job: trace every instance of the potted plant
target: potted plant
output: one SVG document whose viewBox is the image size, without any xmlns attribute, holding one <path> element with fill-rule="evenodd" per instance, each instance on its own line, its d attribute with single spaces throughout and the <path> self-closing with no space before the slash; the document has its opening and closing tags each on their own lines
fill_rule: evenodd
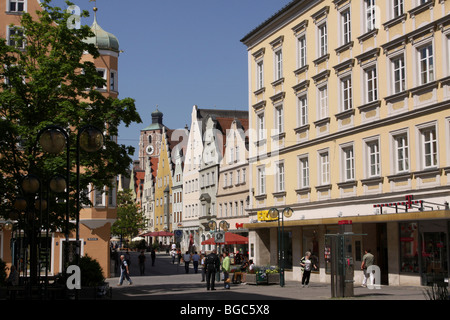
<svg viewBox="0 0 450 320">
<path fill-rule="evenodd" d="M 79 298 L 94 299 L 105 295 L 110 294 L 110 290 L 109 285 L 105 283 L 105 279 L 103 275 L 103 271 L 98 261 L 94 259 L 87 255 L 80 258 L 79 264 L 81 275 L 81 289 L 79 293 Z"/>
</svg>

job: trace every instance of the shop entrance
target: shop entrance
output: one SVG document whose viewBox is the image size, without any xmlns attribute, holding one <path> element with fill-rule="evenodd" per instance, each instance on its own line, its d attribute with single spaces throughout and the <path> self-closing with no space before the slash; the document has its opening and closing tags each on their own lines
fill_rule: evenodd
<svg viewBox="0 0 450 320">
<path fill-rule="evenodd" d="M 421 257 L 421 263 L 420 265 L 421 269 L 422 285 L 428 285 L 445 281 L 443 280 L 449 277 L 448 260 L 448 225 L 439 221 L 428 221 L 420 224 L 420 235 Z"/>
<path fill-rule="evenodd" d="M 387 231 L 387 227 L 386 223 L 377 223 L 376 226 L 376 246 L 377 250 L 375 259 L 376 265 L 380 267 L 381 275 L 380 280 L 382 285 L 389 285 L 388 274 L 388 254 Z"/>
</svg>

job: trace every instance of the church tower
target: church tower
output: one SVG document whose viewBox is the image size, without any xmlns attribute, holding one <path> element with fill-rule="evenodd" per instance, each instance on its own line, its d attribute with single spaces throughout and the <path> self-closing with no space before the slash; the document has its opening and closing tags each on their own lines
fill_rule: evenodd
<svg viewBox="0 0 450 320">
<path fill-rule="evenodd" d="M 163 124 L 163 113 L 157 109 L 151 114 L 152 118 L 152 123 L 140 132 L 139 153 L 139 167 L 144 170 L 147 160 L 151 157 L 159 157 L 161 145 L 162 138 Z"/>
</svg>

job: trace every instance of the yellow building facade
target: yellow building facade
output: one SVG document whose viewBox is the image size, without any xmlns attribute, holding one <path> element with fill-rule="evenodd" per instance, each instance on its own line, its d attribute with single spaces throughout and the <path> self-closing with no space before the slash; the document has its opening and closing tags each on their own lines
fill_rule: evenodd
<svg viewBox="0 0 450 320">
<path fill-rule="evenodd" d="M 250 256 L 260 264 L 277 264 L 277 223 L 263 218 L 263 212 L 275 207 L 281 213 L 287 206 L 293 210 L 292 217 L 284 218 L 288 278 L 300 280 L 299 261 L 306 251 L 311 251 L 320 267 L 311 277 L 323 282 L 330 281 L 330 264 L 326 253 L 329 249 L 326 234 L 336 234 L 340 220 L 351 220 L 354 233 L 366 234 L 352 237 L 355 270 L 359 270 L 364 249 L 371 248 L 380 267 L 382 284 L 426 284 L 432 274 L 448 278 L 449 214 L 448 206 L 450 185 L 449 171 L 450 119 L 450 5 L 448 1 L 353 1 L 349 0 L 309 1 L 296 0 L 290 3 L 245 36 L 241 41 L 248 47 L 250 145 L 249 163 L 250 185 L 250 223 L 244 225 L 250 232 Z M 355 282 L 362 281 L 362 273 L 355 271 Z"/>
<path fill-rule="evenodd" d="M 172 231 L 172 187 L 173 165 L 171 161 L 170 152 L 171 150 L 169 136 L 171 131 L 168 133 L 165 128 L 163 128 L 161 144 L 157 171 L 155 183 L 155 196 L 154 231 Z M 167 238 L 158 239 L 164 243 L 164 245 Z"/>
</svg>

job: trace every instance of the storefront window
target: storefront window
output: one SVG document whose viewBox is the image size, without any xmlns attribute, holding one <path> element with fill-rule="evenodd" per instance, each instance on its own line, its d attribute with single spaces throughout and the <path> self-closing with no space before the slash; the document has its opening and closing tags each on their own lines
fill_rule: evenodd
<svg viewBox="0 0 450 320">
<path fill-rule="evenodd" d="M 325 272 L 329 274 L 331 273 L 331 237 L 325 237 L 324 259 L 325 263 Z M 338 232 L 338 227 L 336 226 L 327 226 L 326 233 L 327 234 L 337 234 Z"/>
<path fill-rule="evenodd" d="M 415 273 L 419 273 L 419 262 L 418 249 L 419 237 L 418 224 L 415 222 L 406 222 L 404 223 L 400 223 L 400 268 L 401 272 Z"/>
<path fill-rule="evenodd" d="M 420 227 L 421 241 L 421 262 L 423 282 L 424 285 L 428 285 L 435 282 L 444 282 L 444 279 L 448 277 L 448 268 L 447 245 L 447 232 L 445 224 L 440 221 L 429 221 L 421 223 Z"/>
<path fill-rule="evenodd" d="M 284 245 L 285 257 L 284 264 L 284 268 L 287 269 L 292 269 L 293 264 L 292 263 L 292 232 L 290 231 L 285 231 L 283 235 Z"/>
</svg>

